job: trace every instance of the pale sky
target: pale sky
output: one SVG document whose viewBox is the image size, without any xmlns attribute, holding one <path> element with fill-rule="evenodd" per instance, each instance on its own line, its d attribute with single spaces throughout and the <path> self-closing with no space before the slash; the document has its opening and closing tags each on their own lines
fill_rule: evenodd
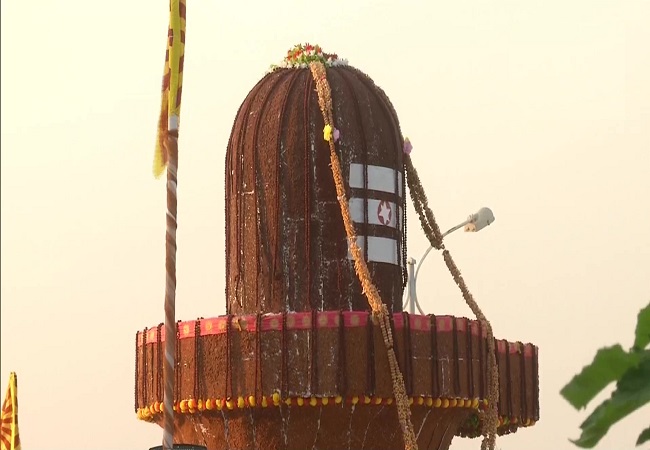
<svg viewBox="0 0 650 450">
<path fill-rule="evenodd" d="M 650 297 L 650 1 L 423 1 L 335 0 L 319 3 L 294 0 L 222 2 L 189 0 L 180 146 L 177 319 L 224 314 L 224 155 L 236 110 L 256 81 L 297 42 L 317 43 L 369 74 L 388 94 L 414 147 L 412 155 L 440 226 L 447 230 L 483 205 L 493 209 L 497 222 L 478 234 L 453 233 L 446 242 L 498 337 L 533 342 L 540 347 L 541 420 L 535 427 L 498 439 L 499 449 L 571 449 L 587 412 L 576 412 L 558 394 L 562 386 L 591 359 L 597 348 L 618 342 L 631 347 L 636 315 Z M 151 174 L 167 24 L 167 1 L 30 1 L 2 1 L 1 190 L 1 388 L 5 389 L 10 370 L 18 372 L 21 440 L 25 449 L 76 450 L 146 449 L 161 443 L 162 429 L 137 420 L 133 411 L 135 331 L 163 322 L 165 186 Z M 418 294 L 426 312 L 471 316 L 438 254 L 432 253 L 424 266 Z M 650 416 L 649 406 L 614 427 L 598 449 L 631 449 Z M 411 209 L 408 238 L 409 254 L 418 260 L 428 245 Z M 455 439 L 451 449 L 479 449 L 480 441 Z"/>
</svg>

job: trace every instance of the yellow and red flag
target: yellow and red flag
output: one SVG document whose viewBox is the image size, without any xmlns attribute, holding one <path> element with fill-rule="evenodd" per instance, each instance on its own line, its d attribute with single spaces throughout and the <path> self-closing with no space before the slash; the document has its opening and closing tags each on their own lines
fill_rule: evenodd
<svg viewBox="0 0 650 450">
<path fill-rule="evenodd" d="M 186 21 L 186 0 L 170 0 L 170 17 L 162 89 L 162 98 L 161 111 L 159 120 L 156 147 L 153 168 L 154 175 L 157 179 L 164 171 L 168 162 L 167 138 L 170 131 L 178 131 L 182 90 Z"/>
<path fill-rule="evenodd" d="M 15 373 L 11 371 L 10 375 L 9 384 L 4 402 L 2 408 L 0 446 L 1 450 L 20 450 L 20 443 L 18 427 L 17 383 L 17 378 Z"/>
</svg>

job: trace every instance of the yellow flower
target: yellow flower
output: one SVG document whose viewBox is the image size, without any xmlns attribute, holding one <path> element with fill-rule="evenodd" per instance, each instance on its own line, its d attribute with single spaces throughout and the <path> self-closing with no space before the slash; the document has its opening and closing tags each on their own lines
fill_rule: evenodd
<svg viewBox="0 0 650 450">
<path fill-rule="evenodd" d="M 326 125 L 323 130 L 324 138 L 325 140 L 329 142 L 331 140 L 332 136 L 332 128 L 330 125 Z"/>
</svg>

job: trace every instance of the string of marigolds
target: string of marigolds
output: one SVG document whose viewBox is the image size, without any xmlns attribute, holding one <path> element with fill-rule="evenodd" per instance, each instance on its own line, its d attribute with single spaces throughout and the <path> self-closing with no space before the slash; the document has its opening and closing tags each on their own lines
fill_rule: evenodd
<svg viewBox="0 0 650 450">
<path fill-rule="evenodd" d="M 488 449 L 493 450 L 495 446 L 497 431 L 499 420 L 497 407 L 499 398 L 499 379 L 494 338 L 491 325 L 474 299 L 451 255 L 444 245 L 443 236 L 432 212 L 428 205 L 428 200 L 410 156 L 411 145 L 407 138 L 405 144 L 405 161 L 407 181 L 412 200 L 424 231 L 431 245 L 438 250 L 442 250 L 444 260 L 455 282 L 461 290 L 464 299 L 477 319 L 485 328 L 487 333 L 488 355 L 488 367 L 489 379 L 487 397 L 489 407 L 485 414 L 484 426 L 482 431 L 484 436 L 481 447 L 482 450 Z"/>
<path fill-rule="evenodd" d="M 391 405 L 395 402 L 393 397 L 386 398 L 375 396 L 350 396 L 345 398 L 341 396 L 331 397 L 290 397 L 283 399 L 279 392 L 275 392 L 272 396 L 263 396 L 259 399 L 252 395 L 233 398 L 184 399 L 179 402 L 174 403 L 173 407 L 176 412 L 193 414 L 199 412 L 217 410 L 217 411 L 226 410 L 242 409 L 260 406 L 264 408 L 273 406 L 277 407 L 282 405 L 293 406 L 322 406 L 348 404 L 353 405 L 361 404 L 368 405 Z M 461 408 L 484 409 L 487 404 L 486 400 L 463 398 L 437 398 L 422 396 L 408 398 L 409 405 L 416 405 L 439 408 Z M 141 419 L 163 411 L 164 407 L 163 403 L 157 401 L 146 407 L 138 409 L 138 415 Z"/>
<path fill-rule="evenodd" d="M 312 61 L 309 66 L 317 88 L 319 104 L 324 120 L 324 138 L 329 142 L 331 166 L 345 229 L 354 263 L 356 273 L 372 310 L 373 319 L 378 321 L 381 329 L 383 340 L 387 351 L 393 389 L 397 407 L 398 417 L 406 450 L 417 450 L 417 442 L 411 419 L 411 413 L 403 377 L 399 367 L 393 347 L 393 339 L 389 319 L 389 315 L 386 305 L 382 302 L 378 291 L 372 280 L 362 252 L 357 243 L 357 237 L 350 214 L 348 201 L 346 197 L 342 172 L 335 147 L 335 142 L 338 138 L 338 131 L 334 126 L 332 101 L 330 87 L 326 77 L 326 67 L 321 61 Z"/>
<path fill-rule="evenodd" d="M 308 407 L 346 405 L 379 405 L 390 406 L 396 401 L 391 397 L 368 396 L 304 397 L 291 397 L 283 399 L 278 391 L 270 396 L 257 397 L 253 395 L 234 398 L 215 398 L 197 399 L 191 398 L 182 400 L 173 404 L 174 411 L 183 414 L 195 414 L 210 411 L 224 411 L 260 407 L 301 406 Z M 424 396 L 416 396 L 408 398 L 409 406 L 416 405 L 425 407 L 445 409 L 454 408 L 465 408 L 483 412 L 488 405 L 487 399 L 472 398 L 447 398 Z M 155 415 L 163 413 L 164 407 L 163 402 L 156 401 L 150 405 L 137 410 L 137 417 L 141 420 L 153 420 Z M 498 426 L 513 425 L 520 427 L 532 426 L 536 422 L 532 419 L 528 418 L 499 416 L 498 421 Z"/>
</svg>

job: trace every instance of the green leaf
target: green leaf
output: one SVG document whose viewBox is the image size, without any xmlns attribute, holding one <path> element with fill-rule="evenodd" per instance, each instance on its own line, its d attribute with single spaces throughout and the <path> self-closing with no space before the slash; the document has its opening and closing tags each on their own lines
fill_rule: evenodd
<svg viewBox="0 0 650 450">
<path fill-rule="evenodd" d="M 643 350 L 650 342 L 650 303 L 639 312 L 637 324 L 636 328 L 634 348 L 637 350 Z"/>
<path fill-rule="evenodd" d="M 638 446 L 650 440 L 650 425 L 649 427 L 642 431 L 642 432 L 639 436 L 637 441 L 636 444 Z"/>
<path fill-rule="evenodd" d="M 632 412 L 650 402 L 650 351 L 642 352 L 643 359 L 638 366 L 630 369 L 623 375 L 610 399 L 606 400 L 596 408 L 580 427 L 583 431 L 579 439 L 571 442 L 582 448 L 593 448 L 607 432 L 611 426 Z"/>
<path fill-rule="evenodd" d="M 583 408 L 603 389 L 612 382 L 619 380 L 628 369 L 637 365 L 640 359 L 640 355 L 634 352 L 630 353 L 624 351 L 622 347 L 618 344 L 611 347 L 602 348 L 598 351 L 591 364 L 583 368 L 580 374 L 576 375 L 560 392 L 563 397 L 577 409 Z"/>
</svg>

